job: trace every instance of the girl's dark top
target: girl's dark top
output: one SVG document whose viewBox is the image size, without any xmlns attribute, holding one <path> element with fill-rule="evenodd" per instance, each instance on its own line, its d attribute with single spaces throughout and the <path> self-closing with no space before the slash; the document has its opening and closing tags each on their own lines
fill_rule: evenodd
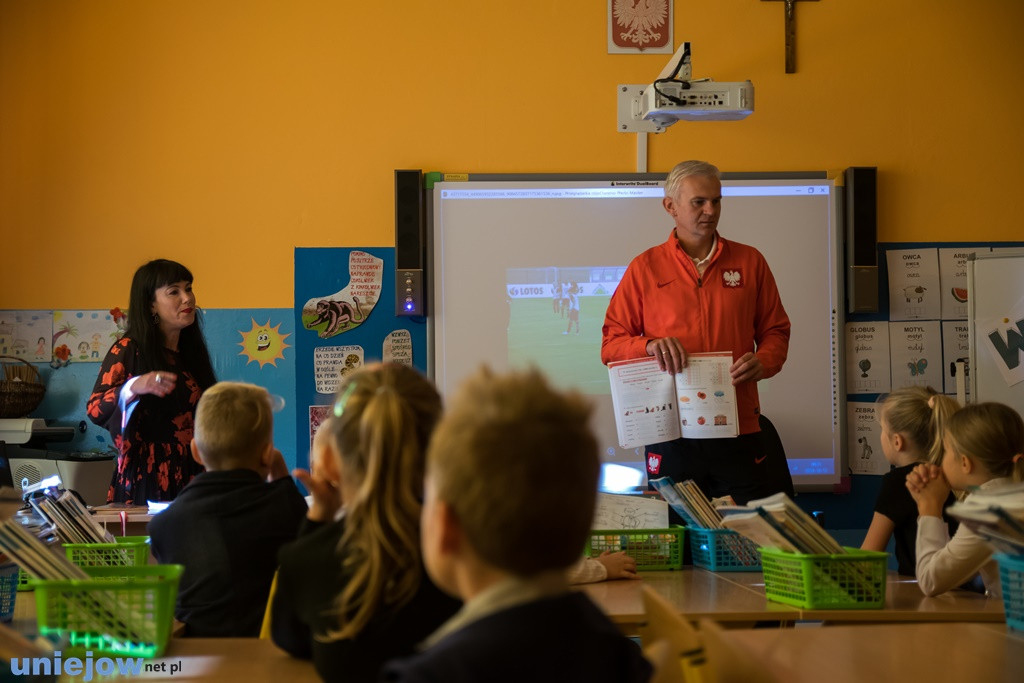
<svg viewBox="0 0 1024 683">
<path fill-rule="evenodd" d="M 908 465 L 893 468 L 883 476 L 880 490 L 874 510 L 890 519 L 894 525 L 894 548 L 899 574 L 916 577 L 916 545 L 918 510 L 917 505 L 906 486 L 906 476 L 920 463 L 913 463 Z M 943 515 L 949 527 L 951 536 L 955 532 L 957 524 L 952 519 Z M 951 492 L 943 507 L 951 506 L 956 500 Z"/>
<path fill-rule="evenodd" d="M 397 608 L 380 610 L 354 639 L 323 641 L 324 634 L 339 627 L 337 618 L 331 612 L 348 579 L 342 573 L 342 560 L 337 547 L 344 530 L 344 522 L 317 523 L 306 520 L 297 540 L 280 550 L 278 578 L 271 611 L 272 637 L 277 645 L 295 657 L 312 658 L 319 676 L 326 681 L 377 681 L 380 668 L 388 660 L 413 654 L 417 645 L 433 632 L 459 609 L 460 603 L 441 592 L 429 579 L 422 567 L 419 588 L 411 601 Z"/>
<path fill-rule="evenodd" d="M 174 392 L 164 397 L 143 394 L 123 411 L 120 402 L 121 387 L 131 378 L 144 373 L 139 345 L 129 337 L 124 337 L 112 345 L 103 361 L 92 393 L 87 402 L 87 413 L 93 422 L 107 429 L 119 454 L 107 498 L 108 502 L 142 505 L 149 500 L 170 501 L 204 468 L 193 460 L 189 447 L 193 435 L 195 408 L 203 391 L 190 370 L 181 366 L 181 356 L 167 349 L 167 365 L 177 376 Z"/>
</svg>

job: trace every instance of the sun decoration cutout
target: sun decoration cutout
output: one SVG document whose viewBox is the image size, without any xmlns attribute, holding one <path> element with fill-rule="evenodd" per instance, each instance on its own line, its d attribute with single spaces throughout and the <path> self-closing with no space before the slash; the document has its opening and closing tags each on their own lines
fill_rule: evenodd
<svg viewBox="0 0 1024 683">
<path fill-rule="evenodd" d="M 261 326 L 256 323 L 252 318 L 252 329 L 247 332 L 238 331 L 243 336 L 243 341 L 237 344 L 244 349 L 238 354 L 248 356 L 247 364 L 258 360 L 261 370 L 266 363 L 276 366 L 276 359 L 284 359 L 283 350 L 291 346 L 283 342 L 291 333 L 281 335 L 279 330 L 281 323 L 271 328 L 269 318 L 267 323 Z"/>
</svg>

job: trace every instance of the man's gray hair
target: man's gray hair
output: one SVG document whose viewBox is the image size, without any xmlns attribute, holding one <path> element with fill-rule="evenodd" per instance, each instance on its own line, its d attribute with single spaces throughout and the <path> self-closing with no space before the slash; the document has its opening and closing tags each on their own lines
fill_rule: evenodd
<svg viewBox="0 0 1024 683">
<path fill-rule="evenodd" d="M 715 166 L 705 161 L 693 160 L 688 160 L 678 164 L 671 170 L 666 179 L 664 187 L 665 196 L 675 200 L 677 196 L 680 184 L 684 178 L 692 176 L 706 176 L 713 177 L 720 180 L 721 176 L 719 169 Z"/>
</svg>

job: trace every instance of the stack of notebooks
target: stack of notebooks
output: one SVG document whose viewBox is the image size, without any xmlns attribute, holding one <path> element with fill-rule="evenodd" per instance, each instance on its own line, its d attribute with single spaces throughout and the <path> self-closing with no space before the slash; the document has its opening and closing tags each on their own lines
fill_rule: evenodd
<svg viewBox="0 0 1024 683">
<path fill-rule="evenodd" d="M 73 493 L 66 491 L 59 493 L 53 489 L 48 489 L 44 492 L 37 492 L 28 500 L 33 508 L 52 525 L 53 529 L 64 543 L 116 543 L 112 534 L 94 520 L 92 515 Z"/>
<path fill-rule="evenodd" d="M 964 501 L 955 503 L 946 510 L 948 514 L 988 541 L 997 551 L 1012 555 L 1024 555 L 1024 483 L 974 492 Z"/>
</svg>

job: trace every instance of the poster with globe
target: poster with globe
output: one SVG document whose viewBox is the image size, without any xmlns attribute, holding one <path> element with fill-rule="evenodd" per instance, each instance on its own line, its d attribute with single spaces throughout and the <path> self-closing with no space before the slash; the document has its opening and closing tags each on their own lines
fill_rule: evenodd
<svg viewBox="0 0 1024 683">
<path fill-rule="evenodd" d="M 888 323 L 883 321 L 875 322 L 847 323 L 846 330 L 847 394 L 876 394 L 889 392 L 891 387 L 889 349 L 890 351 Z"/>
</svg>

